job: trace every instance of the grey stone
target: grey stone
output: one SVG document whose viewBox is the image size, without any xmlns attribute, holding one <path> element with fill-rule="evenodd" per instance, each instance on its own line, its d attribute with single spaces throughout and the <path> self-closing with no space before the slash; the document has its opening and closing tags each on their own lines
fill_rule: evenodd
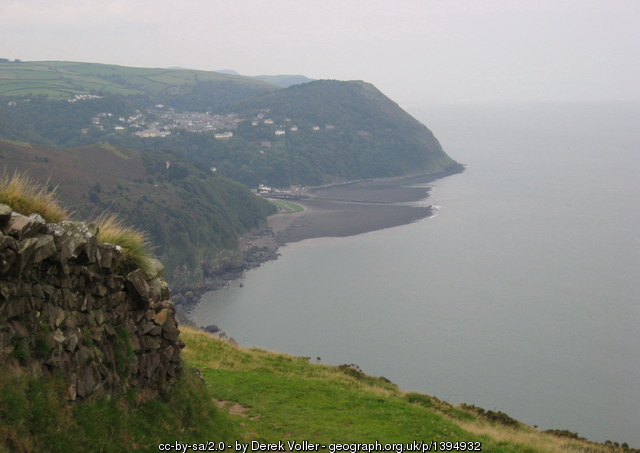
<svg viewBox="0 0 640 453">
<path fill-rule="evenodd" d="M 57 307 L 53 307 L 53 325 L 54 327 L 58 327 L 64 322 L 65 318 L 65 312 L 62 308 L 55 306 Z"/>
<path fill-rule="evenodd" d="M 175 322 L 166 322 L 162 327 L 162 337 L 170 341 L 174 342 L 178 340 L 180 332 Z"/>
<path fill-rule="evenodd" d="M 63 343 L 66 339 L 66 338 L 63 333 L 60 329 L 55 329 L 52 335 L 53 340 L 57 343 Z"/>
<path fill-rule="evenodd" d="M 104 243 L 98 243 L 96 246 L 96 260 L 99 266 L 106 270 L 116 269 L 121 255 L 121 247 L 114 244 Z"/>
<path fill-rule="evenodd" d="M 147 259 L 149 269 L 148 270 L 147 275 L 149 279 L 155 279 L 161 277 L 163 273 L 164 267 L 161 261 L 155 258 L 149 258 Z"/>
<path fill-rule="evenodd" d="M 150 354 L 149 359 L 147 363 L 146 371 L 145 374 L 147 378 L 151 378 L 153 376 L 154 372 L 159 365 L 160 365 L 161 359 L 159 354 L 155 353 L 156 354 Z"/>
<path fill-rule="evenodd" d="M 213 324 L 214 325 L 209 325 L 205 327 L 201 328 L 206 332 L 211 333 L 216 333 L 220 331 L 221 330 L 217 325 Z"/>
<path fill-rule="evenodd" d="M 21 239 L 31 237 L 39 233 L 45 229 L 45 223 L 41 216 L 34 214 L 28 217 L 15 212 L 14 211 L 8 221 L 2 228 L 3 234 L 8 234 L 18 239 Z"/>
<path fill-rule="evenodd" d="M 17 252 L 18 250 L 17 241 L 13 237 L 7 236 L 0 234 L 0 250 L 3 250 L 7 248 Z"/>
<path fill-rule="evenodd" d="M 147 335 L 140 337 L 141 348 L 146 351 L 154 350 L 159 349 L 161 345 L 161 341 L 159 337 L 154 337 Z"/>
<path fill-rule="evenodd" d="M 148 335 L 154 336 L 158 336 L 161 334 L 162 330 L 161 326 L 155 325 L 154 325 L 153 329 L 151 329 L 148 333 Z"/>
<path fill-rule="evenodd" d="M 84 222 L 63 221 L 57 224 L 51 224 L 47 225 L 48 231 L 53 235 L 56 246 L 60 253 L 60 261 L 65 262 L 70 259 L 76 259 L 82 254 L 87 255 L 86 250 L 87 244 L 92 240 L 95 242 L 94 236 Z"/>
<path fill-rule="evenodd" d="M 151 321 L 147 321 L 142 325 L 140 333 L 144 335 L 148 334 L 156 325 L 152 322 Z"/>
<path fill-rule="evenodd" d="M 66 341 L 65 342 L 65 347 L 67 351 L 71 352 L 75 351 L 79 341 L 77 336 L 74 332 L 70 332 L 68 336 Z"/>
<path fill-rule="evenodd" d="M 138 269 L 126 275 L 125 282 L 127 288 L 137 301 L 140 308 L 147 308 L 149 305 L 149 286 L 141 269 Z"/>
<path fill-rule="evenodd" d="M 51 257 L 56 251 L 56 247 L 53 239 L 51 236 L 38 234 L 37 236 L 31 237 L 23 240 L 18 244 L 19 248 L 18 253 L 20 257 L 21 267 L 22 272 L 26 267 L 40 262 L 47 258 Z"/>
<path fill-rule="evenodd" d="M 154 302 L 160 301 L 162 297 L 162 293 L 163 289 L 162 280 L 158 278 L 155 278 L 148 281 L 149 289 L 149 299 Z"/>
<path fill-rule="evenodd" d="M 0 223 L 3 223 L 8 221 L 11 217 L 12 212 L 13 212 L 12 208 L 5 204 L 0 203 Z"/>
<path fill-rule="evenodd" d="M 162 352 L 163 356 L 166 361 L 171 361 L 174 354 L 174 347 L 173 345 L 169 345 L 164 348 Z"/>
</svg>

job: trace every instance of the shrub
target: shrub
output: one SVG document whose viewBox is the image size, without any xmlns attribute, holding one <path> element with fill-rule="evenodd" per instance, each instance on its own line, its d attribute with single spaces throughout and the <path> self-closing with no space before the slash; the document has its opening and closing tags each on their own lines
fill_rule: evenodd
<svg viewBox="0 0 640 453">
<path fill-rule="evenodd" d="M 500 411 L 486 410 L 480 407 L 473 405 L 463 403 L 460 407 L 465 410 L 471 411 L 488 420 L 494 422 L 507 426 L 517 427 L 521 423 L 514 419 L 507 414 Z"/>
<path fill-rule="evenodd" d="M 41 215 L 47 222 L 54 223 L 60 222 L 68 217 L 66 210 L 59 205 L 55 198 L 55 192 L 57 187 L 50 191 L 46 185 L 39 184 L 24 174 L 16 171 L 12 174 L 8 173 L 5 169 L 0 177 L 0 202 L 10 206 L 14 211 L 25 215 L 29 215 L 35 213 Z"/>
<path fill-rule="evenodd" d="M 152 266 L 150 260 L 149 251 L 151 248 L 151 243 L 147 233 L 126 225 L 114 214 L 103 214 L 95 220 L 98 227 L 97 237 L 98 241 L 117 245 L 122 247 L 122 259 L 120 264 L 122 272 L 129 272 L 139 268 L 147 275 L 150 276 Z"/>
<path fill-rule="evenodd" d="M 412 392 L 405 395 L 405 398 L 408 402 L 420 405 L 427 408 L 432 408 L 436 406 L 433 400 L 430 396 L 424 394 Z"/>
<path fill-rule="evenodd" d="M 568 431 L 568 430 L 553 429 L 549 429 L 544 432 L 554 435 L 558 437 L 563 437 L 578 440 L 585 440 L 583 437 L 579 436 L 579 434 L 575 432 Z"/>
</svg>

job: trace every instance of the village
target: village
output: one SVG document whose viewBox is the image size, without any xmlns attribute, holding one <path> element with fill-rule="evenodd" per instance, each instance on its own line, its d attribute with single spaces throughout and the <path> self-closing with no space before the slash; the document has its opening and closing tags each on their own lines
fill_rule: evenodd
<svg viewBox="0 0 640 453">
<path fill-rule="evenodd" d="M 116 118 L 109 112 L 100 113 L 92 117 L 91 121 L 92 125 L 102 131 L 111 129 L 115 131 L 132 131 L 137 137 L 165 137 L 171 134 L 173 130 L 178 129 L 196 133 L 214 133 L 216 138 L 231 138 L 234 134 L 230 131 L 237 128 L 237 124 L 242 121 L 234 114 L 221 115 L 217 114 L 187 111 L 183 112 L 176 112 L 173 108 L 158 104 L 144 112 L 140 110 L 136 110 L 133 115 L 126 117 L 121 116 Z M 68 102 L 76 102 L 85 99 L 77 95 Z M 82 128 L 82 134 L 88 133 L 88 128 Z M 215 133 L 217 131 L 225 131 L 220 133 Z"/>
<path fill-rule="evenodd" d="M 137 110 L 130 116 L 116 116 L 110 112 L 98 113 L 91 118 L 91 126 L 101 131 L 130 132 L 136 136 L 145 138 L 154 137 L 167 137 L 175 130 L 183 130 L 194 133 L 209 133 L 219 140 L 232 139 L 239 124 L 245 121 L 250 121 L 252 127 L 265 125 L 273 127 L 273 133 L 275 137 L 281 137 L 289 133 L 295 133 L 301 130 L 289 117 L 277 122 L 268 115 L 270 109 L 263 109 L 250 119 L 239 118 L 237 113 L 223 114 L 216 114 L 209 112 L 178 111 L 163 104 L 157 104 L 145 111 Z M 314 125 L 309 127 L 309 131 L 332 131 L 337 127 L 329 123 L 322 126 Z M 72 103 L 99 97 L 94 95 L 77 94 L 67 101 Z M 367 131 L 358 131 L 358 135 L 372 135 Z M 88 134 L 89 126 L 81 129 L 82 134 Z M 270 141 L 263 141 L 264 146 L 269 147 Z"/>
</svg>

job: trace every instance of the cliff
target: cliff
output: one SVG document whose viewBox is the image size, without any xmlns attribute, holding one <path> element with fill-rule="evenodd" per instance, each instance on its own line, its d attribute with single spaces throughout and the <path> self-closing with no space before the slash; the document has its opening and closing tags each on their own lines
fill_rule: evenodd
<svg viewBox="0 0 640 453">
<path fill-rule="evenodd" d="M 0 204 L 0 360 L 6 364 L 33 370 L 40 374 L 61 376 L 66 383 L 69 400 L 85 399 L 89 396 L 120 392 L 132 388 L 142 390 L 148 395 L 166 393 L 182 370 L 180 354 L 182 346 L 168 286 L 161 277 L 162 265 L 155 260 L 146 275 L 140 268 L 124 274 L 121 270 L 122 249 L 116 245 L 99 242 L 96 237 L 97 226 L 81 222 L 63 221 L 59 223 L 47 223 L 37 214 L 26 216 L 13 212 L 10 207 Z"/>
</svg>

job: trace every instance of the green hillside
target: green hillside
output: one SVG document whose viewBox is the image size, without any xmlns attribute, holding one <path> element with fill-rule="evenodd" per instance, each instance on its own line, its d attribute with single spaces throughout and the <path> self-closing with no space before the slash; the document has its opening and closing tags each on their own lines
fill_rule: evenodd
<svg viewBox="0 0 640 453">
<path fill-rule="evenodd" d="M 11 363 L 0 374 L 0 452 L 77 452 L 90 450 L 108 452 L 139 451 L 158 451 L 159 444 L 202 444 L 204 452 L 208 446 L 225 447 L 215 451 L 235 451 L 236 442 L 283 443 L 288 450 L 287 441 L 320 443 L 319 452 L 331 452 L 331 443 L 340 443 L 348 451 L 358 443 L 374 444 L 423 442 L 424 446 L 438 445 L 438 451 L 469 451 L 530 453 L 543 452 L 578 452 L 609 453 L 638 451 L 627 448 L 600 445 L 577 439 L 572 433 L 558 431 L 556 435 L 545 433 L 516 421 L 501 412 L 484 411 L 470 406 L 454 406 L 427 395 L 404 392 L 386 379 L 367 376 L 352 365 L 332 366 L 309 363 L 309 359 L 253 349 L 240 348 L 204 333 L 183 328 L 185 374 L 169 397 L 149 399 L 135 393 L 71 404 L 66 401 L 65 385 L 55 380 L 43 380 L 34 373 L 21 372 Z"/>
<path fill-rule="evenodd" d="M 260 92 L 274 89 L 273 85 L 253 78 L 215 72 L 185 69 L 139 68 L 105 64 L 74 62 L 46 61 L 34 62 L 0 62 L 0 96 L 18 97 L 23 96 L 45 95 L 53 99 L 66 99 L 78 94 L 97 94 L 146 95 L 159 99 L 169 99 L 174 96 L 190 94 L 202 85 L 213 84 L 239 85 L 248 91 Z"/>
<path fill-rule="evenodd" d="M 227 108 L 245 117 L 254 117 L 261 114 L 274 121 L 276 129 L 286 132 L 276 141 L 280 147 L 280 153 L 271 153 L 271 165 L 278 161 L 286 167 L 290 183 L 313 184 L 363 178 L 396 176 L 414 173 L 435 173 L 454 170 L 460 166 L 446 154 L 430 130 L 408 114 L 371 84 L 359 81 L 320 80 L 298 85 L 246 99 Z M 250 128 L 244 125 L 240 131 L 255 140 L 273 137 L 274 131 L 263 126 Z"/>
</svg>

